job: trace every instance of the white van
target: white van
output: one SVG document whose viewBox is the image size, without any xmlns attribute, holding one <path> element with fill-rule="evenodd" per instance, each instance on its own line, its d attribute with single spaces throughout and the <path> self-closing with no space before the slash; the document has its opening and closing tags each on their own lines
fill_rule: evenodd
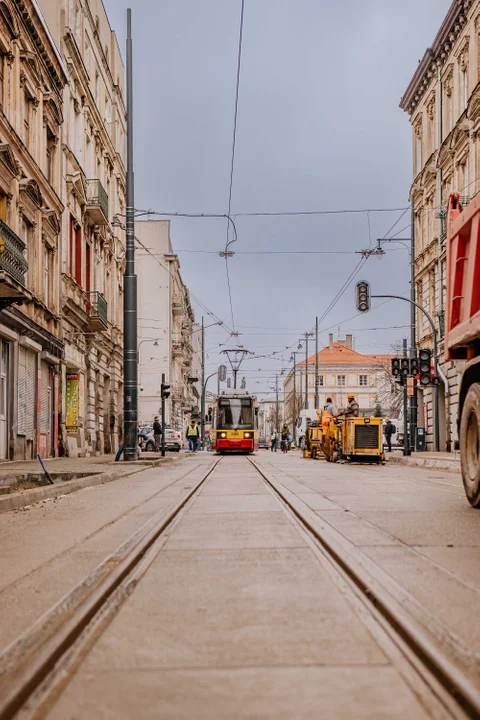
<svg viewBox="0 0 480 720">
<path fill-rule="evenodd" d="M 317 420 L 317 414 L 315 409 L 305 409 L 300 411 L 296 427 L 296 441 L 297 445 L 303 452 L 305 445 L 305 439 L 307 427 L 309 423 Z"/>
</svg>

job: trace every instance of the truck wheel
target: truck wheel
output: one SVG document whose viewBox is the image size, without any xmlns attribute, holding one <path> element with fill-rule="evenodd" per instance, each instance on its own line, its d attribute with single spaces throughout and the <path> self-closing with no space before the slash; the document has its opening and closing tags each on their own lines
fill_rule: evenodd
<svg viewBox="0 0 480 720">
<path fill-rule="evenodd" d="M 332 462 L 337 463 L 339 459 L 339 453 L 336 451 L 334 451 L 332 455 Z"/>
<path fill-rule="evenodd" d="M 304 451 L 305 449 L 305 439 L 302 437 L 300 440 L 299 445 L 301 450 Z"/>
<path fill-rule="evenodd" d="M 460 453 L 462 477 L 465 491 L 469 503 L 475 508 L 480 508 L 480 455 L 479 451 L 480 445 L 480 383 L 475 383 L 469 388 L 462 412 L 460 426 Z"/>
</svg>

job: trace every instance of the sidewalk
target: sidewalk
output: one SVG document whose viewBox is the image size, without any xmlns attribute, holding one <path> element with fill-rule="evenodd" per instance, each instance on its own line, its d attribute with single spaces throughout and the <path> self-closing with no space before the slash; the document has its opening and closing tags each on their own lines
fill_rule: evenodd
<svg viewBox="0 0 480 720">
<path fill-rule="evenodd" d="M 169 463 L 183 458 L 184 454 L 169 454 L 163 459 L 159 453 L 142 453 L 139 460 L 131 462 L 115 461 L 115 455 L 109 455 L 86 458 L 55 458 L 44 460 L 44 464 L 53 481 L 53 485 L 49 483 L 38 460 L 26 461 L 16 461 L 0 463 L 0 513 L 27 507 L 33 503 L 65 495 L 80 489 L 113 481 L 122 477 L 135 474 L 149 468 Z"/>
<path fill-rule="evenodd" d="M 394 463 L 418 467 L 449 470 L 458 473 L 460 472 L 460 456 L 458 452 L 454 453 L 419 452 L 415 452 L 408 456 L 403 456 L 400 451 L 395 450 L 391 453 L 386 453 L 388 463 Z"/>
</svg>

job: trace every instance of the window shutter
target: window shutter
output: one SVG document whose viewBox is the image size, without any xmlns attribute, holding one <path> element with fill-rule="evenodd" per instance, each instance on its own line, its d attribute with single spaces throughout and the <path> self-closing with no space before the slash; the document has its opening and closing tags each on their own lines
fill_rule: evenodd
<svg viewBox="0 0 480 720">
<path fill-rule="evenodd" d="M 35 426 L 35 416 L 36 412 L 35 393 L 36 363 L 36 357 L 34 352 L 27 350 L 26 355 L 26 436 L 28 440 L 34 440 Z"/>
</svg>

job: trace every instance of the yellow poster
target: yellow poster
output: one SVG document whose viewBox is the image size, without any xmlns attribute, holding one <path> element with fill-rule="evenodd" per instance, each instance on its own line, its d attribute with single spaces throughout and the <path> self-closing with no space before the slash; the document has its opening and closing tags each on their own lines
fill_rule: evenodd
<svg viewBox="0 0 480 720">
<path fill-rule="evenodd" d="M 66 378 L 66 429 L 68 434 L 74 434 L 78 432 L 79 418 L 79 375 L 75 373 L 67 373 Z"/>
</svg>

